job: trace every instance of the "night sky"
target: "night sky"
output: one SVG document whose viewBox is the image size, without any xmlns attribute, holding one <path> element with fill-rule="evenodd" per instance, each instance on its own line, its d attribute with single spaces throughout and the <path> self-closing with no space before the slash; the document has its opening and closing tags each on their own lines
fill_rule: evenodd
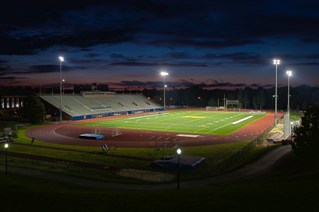
<svg viewBox="0 0 319 212">
<path fill-rule="evenodd" d="M 153 88 L 163 86 L 163 80 L 159 73 L 162 69 L 170 73 L 167 79 L 169 87 L 182 87 L 199 84 L 208 89 L 217 88 L 235 88 L 247 86 L 268 88 L 274 86 L 275 78 L 275 68 L 271 59 L 280 58 L 282 63 L 279 67 L 278 77 L 280 86 L 287 86 L 286 70 L 293 70 L 291 81 L 293 86 L 304 84 L 319 87 L 319 2 L 314 0 L 286 0 L 276 1 L 268 0 L 240 1 L 236 0 L 208 1 L 169 0 L 147 1 L 138 0 L 134 1 L 98 1 L 94 0 L 86 1 L 51 1 L 22 1 L 10 0 L 0 6 L 0 73 L 1 85 L 23 85 L 42 86 L 59 83 L 59 55 L 63 55 L 65 59 L 63 66 L 63 77 L 67 83 L 107 83 L 110 87 Z"/>
</svg>

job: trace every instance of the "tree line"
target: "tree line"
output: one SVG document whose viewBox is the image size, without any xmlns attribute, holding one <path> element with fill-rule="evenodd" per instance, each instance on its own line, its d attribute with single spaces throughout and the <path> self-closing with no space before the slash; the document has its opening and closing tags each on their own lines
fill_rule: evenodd
<svg viewBox="0 0 319 212">
<path fill-rule="evenodd" d="M 166 90 L 166 105 L 183 105 L 199 107 L 212 106 L 224 106 L 224 97 L 228 100 L 239 100 L 239 107 L 246 109 L 254 109 L 258 110 L 273 109 L 275 100 L 274 96 L 275 92 L 275 88 L 270 88 L 268 89 L 261 87 L 256 88 L 248 87 L 242 89 L 228 90 L 219 89 L 211 90 L 206 89 L 198 85 L 199 86 L 192 86 L 188 88 L 174 89 Z M 305 85 L 301 85 L 301 86 L 290 88 L 290 108 L 294 110 L 303 110 L 309 105 L 319 105 L 319 88 Z M 286 110 L 287 108 L 288 91 L 287 87 L 278 87 L 278 110 Z M 163 90 L 149 89 L 145 89 L 141 92 L 147 97 L 149 97 L 159 104 L 163 104 Z"/>
</svg>

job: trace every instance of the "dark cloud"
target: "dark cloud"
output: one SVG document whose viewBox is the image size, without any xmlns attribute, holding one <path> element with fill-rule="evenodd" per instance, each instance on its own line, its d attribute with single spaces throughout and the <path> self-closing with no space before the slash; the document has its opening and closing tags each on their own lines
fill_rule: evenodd
<svg viewBox="0 0 319 212">
<path fill-rule="evenodd" d="M 10 80 L 11 81 L 16 80 L 25 79 L 25 77 L 0 77 L 1 80 Z"/>
<path fill-rule="evenodd" d="M 59 72 L 60 70 L 60 66 L 58 65 L 33 65 L 35 66 L 30 66 L 29 69 L 26 70 L 22 72 L 19 73 L 22 74 L 27 74 L 25 73 L 32 74 L 37 74 L 48 73 Z M 72 70 L 72 69 L 67 66 L 68 65 L 63 65 L 62 67 L 62 71 L 65 72 Z"/>
<path fill-rule="evenodd" d="M 106 61 L 102 59 L 85 59 L 79 58 L 73 59 L 71 57 L 68 61 L 72 64 L 72 68 L 74 69 L 77 68 L 81 69 L 83 68 L 87 68 L 91 66 L 92 65 L 96 66 L 102 64 L 106 65 Z M 80 65 L 76 67 L 75 65 Z M 67 70 L 69 70 L 68 68 Z"/>
<path fill-rule="evenodd" d="M 34 65 L 24 70 L 18 71 L 13 70 L 10 68 L 8 68 L 2 71 L 1 69 L 0 72 L 0 76 L 7 76 L 9 77 L 4 77 L 1 79 L 25 79 L 25 77 L 16 77 L 16 75 L 36 74 L 49 73 L 55 72 L 59 72 L 59 66 L 57 65 Z M 63 68 L 63 72 L 70 70 L 67 66 L 64 66 Z"/>
<path fill-rule="evenodd" d="M 319 38 L 317 37 L 309 37 L 302 39 L 303 42 L 311 44 L 318 44 L 319 42 Z"/>
<path fill-rule="evenodd" d="M 257 4 L 252 1 L 238 3 L 234 1 L 219 2 L 203 1 L 144 1 L 95 1 L 69 1 L 61 3 L 54 1 L 41 2 L 37 1 L 19 1 L 7 2 L 0 11 L 0 36 L 1 44 L 0 54 L 30 54 L 54 46 L 72 46 L 84 49 L 101 44 L 113 44 L 126 42 L 139 43 L 157 46 L 176 47 L 221 48 L 260 44 L 264 44 L 263 38 L 268 37 L 285 36 L 302 38 L 304 42 L 317 42 L 319 33 L 319 16 L 305 16 L 302 10 L 298 12 L 298 6 L 295 1 L 287 4 L 270 1 L 262 1 Z M 277 13 L 275 9 L 272 13 L 267 12 L 275 5 L 279 8 L 285 6 L 296 13 L 283 12 Z"/>
<path fill-rule="evenodd" d="M 304 58 L 309 59 L 319 59 L 319 54 L 307 54 L 309 55 L 305 55 Z"/>
<path fill-rule="evenodd" d="M 188 54 L 190 53 L 182 52 L 172 52 L 168 54 L 163 56 L 165 58 L 180 59 L 185 59 L 194 58 L 195 56 Z"/>
<path fill-rule="evenodd" d="M 5 73 L 11 70 L 11 67 L 6 63 L 8 62 L 0 60 L 0 76 L 1 74 L 1 73 Z"/>
<path fill-rule="evenodd" d="M 127 57 L 121 54 L 112 54 L 109 56 L 113 59 L 122 59 L 127 58 Z"/>
<path fill-rule="evenodd" d="M 144 62 L 128 61 L 124 61 L 122 62 L 115 62 L 110 64 L 110 65 L 115 66 L 155 66 L 159 64 L 149 63 Z"/>
<path fill-rule="evenodd" d="M 207 40 L 198 40 L 195 38 L 193 39 L 180 39 L 176 40 L 172 39 L 168 40 L 158 40 L 149 42 L 149 44 L 157 46 L 177 47 L 179 46 L 201 48 L 220 48 L 231 47 L 247 45 L 252 44 L 259 44 L 263 42 L 259 40 L 252 40 L 254 39 L 248 40 L 249 39 L 243 40 L 225 40 L 227 39 L 219 40 L 213 40 L 215 39 Z"/>
<path fill-rule="evenodd" d="M 93 53 L 89 53 L 85 55 L 86 57 L 91 58 L 95 58 L 100 56 L 100 54 Z"/>
<path fill-rule="evenodd" d="M 304 62 L 302 63 L 294 63 L 295 66 L 319 66 L 319 62 Z"/>
<path fill-rule="evenodd" d="M 184 88 L 194 86 L 198 86 L 209 89 L 210 88 L 227 88 L 231 87 L 234 88 L 247 87 L 247 84 L 243 83 L 239 83 L 221 82 L 216 81 L 215 83 L 205 83 L 203 82 L 199 83 L 185 80 L 181 80 L 176 82 L 175 81 L 166 83 L 171 87 L 177 87 Z M 163 82 L 161 81 L 146 81 L 148 82 L 139 81 L 133 80 L 135 81 L 122 81 L 118 83 L 111 83 L 112 86 L 134 87 L 153 88 L 162 88 L 163 86 Z"/>
<path fill-rule="evenodd" d="M 263 56 L 259 54 L 248 52 L 234 52 L 236 53 L 224 54 L 206 54 L 204 57 L 208 59 L 223 59 L 237 63 L 248 64 L 264 64 L 269 62 L 267 59 L 263 58 Z"/>
<path fill-rule="evenodd" d="M 131 40 L 132 32 L 133 34 L 134 29 L 127 28 L 122 30 L 100 30 L 84 31 L 75 33 L 71 33 L 66 35 L 53 34 L 49 34 L 35 35 L 31 36 L 24 34 L 18 37 L 9 36 L 0 34 L 1 43 L 0 54 L 5 54 L 10 55 L 14 54 L 18 55 L 25 54 L 32 54 L 40 50 L 43 50 L 53 46 L 69 46 L 82 48 L 86 47 L 90 47 L 99 44 L 106 44 L 111 43 L 111 44 L 123 42 Z"/>
<path fill-rule="evenodd" d="M 207 64 L 203 63 L 193 62 L 185 62 L 167 63 L 161 63 L 147 62 L 129 61 L 124 61 L 122 62 L 115 62 L 110 64 L 110 65 L 115 66 L 157 66 L 162 65 L 160 66 L 177 67 L 186 67 L 184 66 L 193 67 L 207 67 Z"/>
<path fill-rule="evenodd" d="M 284 65 L 291 64 L 298 66 L 318 66 L 319 22 L 319 16 L 317 10 L 318 2 L 313 0 L 306 0 L 301 2 L 297 0 L 281 0 L 239 1 L 233 0 L 215 1 L 205 0 L 193 1 L 171 0 L 143 0 L 139 1 L 131 0 L 83 0 L 77 1 L 69 0 L 64 2 L 55 0 L 41 1 L 32 0 L 28 1 L 13 0 L 7 2 L 0 7 L 0 55 L 7 58 L 0 60 L 0 75 L 6 77 L 15 75 L 56 72 L 60 71 L 58 65 L 49 65 L 53 54 L 63 53 L 68 56 L 68 61 L 63 64 L 63 71 L 79 69 L 84 73 L 91 68 L 95 71 L 120 66 L 123 73 L 129 73 L 130 68 L 140 67 L 139 71 L 143 72 L 151 66 L 186 67 L 193 68 L 194 75 L 207 74 L 207 69 L 202 73 L 200 67 L 222 68 L 226 66 L 234 72 L 249 70 L 249 65 L 269 65 L 273 55 L 280 56 Z M 239 87 L 244 85 L 228 82 L 197 82 L 188 80 L 178 82 L 177 86 L 197 84 L 204 86 L 217 86 Z M 38 61 L 32 61 L 33 57 Z"/>
</svg>

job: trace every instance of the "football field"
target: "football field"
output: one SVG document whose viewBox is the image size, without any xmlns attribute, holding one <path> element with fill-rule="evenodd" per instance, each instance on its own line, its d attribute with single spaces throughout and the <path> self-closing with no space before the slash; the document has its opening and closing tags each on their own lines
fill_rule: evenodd
<svg viewBox="0 0 319 212">
<path fill-rule="evenodd" d="M 232 133 L 264 116 L 266 114 L 255 114 L 244 112 L 229 112 L 197 111 L 186 110 L 184 111 L 170 111 L 154 114 L 143 114 L 140 116 L 130 116 L 122 118 L 86 123 L 83 125 L 90 126 L 113 128 L 119 128 L 139 130 L 147 130 L 182 133 L 193 134 L 225 135 Z"/>
</svg>

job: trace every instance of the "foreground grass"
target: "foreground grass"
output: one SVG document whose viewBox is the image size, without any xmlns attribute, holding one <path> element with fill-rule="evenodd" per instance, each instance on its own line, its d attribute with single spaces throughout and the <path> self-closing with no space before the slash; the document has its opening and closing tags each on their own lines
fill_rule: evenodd
<svg viewBox="0 0 319 212">
<path fill-rule="evenodd" d="M 143 211 L 150 210 L 155 212 L 158 211 L 315 211 L 319 206 L 317 199 L 317 194 L 319 190 L 319 170 L 303 163 L 298 162 L 294 159 L 288 163 L 284 163 L 274 168 L 269 174 L 250 180 L 238 183 L 210 186 L 200 189 L 199 188 L 187 189 L 182 188 L 178 191 L 173 188 L 171 190 L 149 191 L 116 190 L 108 189 L 98 189 L 74 186 L 66 184 L 9 174 L 8 176 L 0 175 L 0 187 L 1 211 Z"/>
<path fill-rule="evenodd" d="M 43 148 L 37 148 L 30 146 L 19 146 L 13 145 L 9 151 L 23 153 L 27 152 L 28 154 L 60 159 L 63 163 L 57 162 L 52 162 L 37 160 L 32 160 L 24 158 L 9 157 L 9 161 L 10 167 L 18 167 L 68 175 L 93 179 L 104 180 L 112 182 L 116 182 L 133 183 L 140 182 L 141 179 L 136 179 L 119 177 L 118 172 L 121 169 L 132 169 L 167 173 L 165 174 L 176 176 L 175 171 L 171 170 L 160 169 L 150 166 L 150 161 L 145 161 L 123 158 L 117 158 L 111 157 L 101 154 L 90 154 L 79 152 L 74 152 L 66 150 L 54 150 Z M 197 153 L 202 156 L 206 157 L 206 161 L 193 170 L 184 171 L 181 178 L 183 180 L 189 180 L 200 179 L 217 175 L 243 166 L 251 161 L 254 161 L 271 149 L 276 147 L 257 147 L 251 150 L 252 151 L 240 158 L 233 163 L 228 165 L 219 165 L 223 162 L 223 158 L 227 158 L 249 142 L 237 142 L 239 143 L 214 145 L 199 147 L 189 147 L 184 149 L 185 153 L 193 155 Z M 89 167 L 78 167 L 68 162 L 64 163 L 66 160 L 78 161 L 88 163 L 99 164 L 106 167 L 114 167 L 110 169 L 100 170 L 93 169 Z M 0 165 L 4 165 L 4 160 L 0 160 Z M 151 183 L 147 181 L 143 183 Z"/>
</svg>

